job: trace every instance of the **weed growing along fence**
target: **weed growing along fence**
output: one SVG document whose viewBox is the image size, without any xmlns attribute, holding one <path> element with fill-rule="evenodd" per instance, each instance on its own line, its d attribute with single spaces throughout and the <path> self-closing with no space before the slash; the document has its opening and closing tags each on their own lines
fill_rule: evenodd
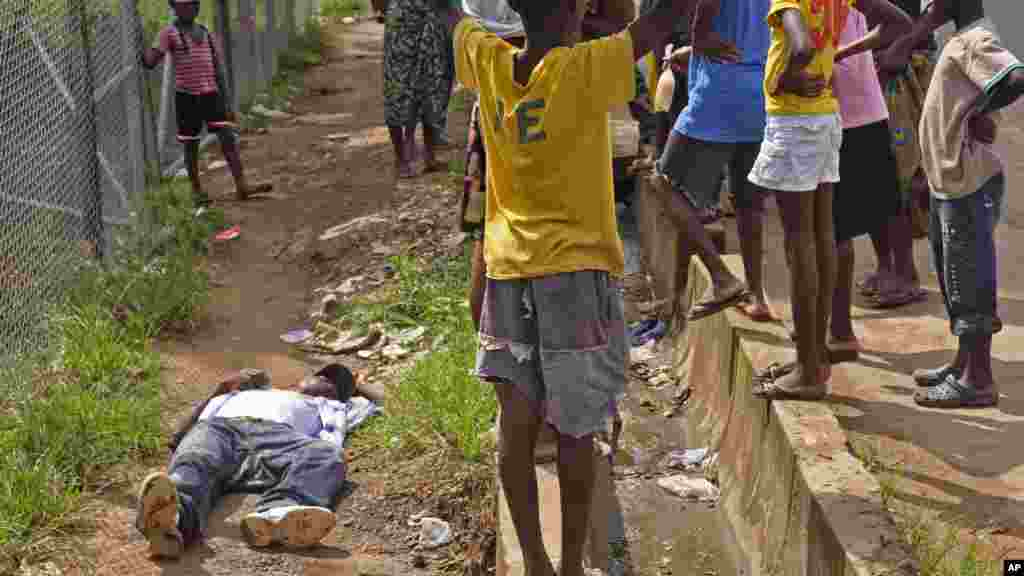
<svg viewBox="0 0 1024 576">
<path fill-rule="evenodd" d="M 94 491 L 114 466 L 150 458 L 162 452 L 161 360 L 151 343 L 165 332 L 188 330 L 198 321 L 210 289 L 203 263 L 212 232 L 223 226 L 223 219 L 215 210 L 195 219 L 189 187 L 170 183 L 157 188 L 138 201 L 138 225 L 117 231 L 106 266 L 93 259 L 78 259 L 71 265 L 66 289 L 48 313 L 46 347 L 20 357 L 0 373 L 0 574 L 13 574 L 22 560 L 46 556 L 72 530 L 82 526 L 81 497 Z"/>
<path fill-rule="evenodd" d="M 49 306 L 67 290 L 78 261 L 111 255 L 114 228 L 137 225 L 134 210 L 146 187 L 161 172 L 172 172 L 180 163 L 181 149 L 175 140 L 173 77 L 170 65 L 149 73 L 139 66 L 142 48 L 153 45 L 159 29 L 170 22 L 169 4 L 162 0 L 20 0 L 0 3 L 0 243 L 0 357 L 40 348 L 48 333 L 42 321 Z M 201 21 L 223 38 L 233 101 L 242 106 L 269 87 L 281 66 L 282 55 L 320 32 L 315 25 L 320 0 L 211 0 L 202 4 Z"/>
</svg>

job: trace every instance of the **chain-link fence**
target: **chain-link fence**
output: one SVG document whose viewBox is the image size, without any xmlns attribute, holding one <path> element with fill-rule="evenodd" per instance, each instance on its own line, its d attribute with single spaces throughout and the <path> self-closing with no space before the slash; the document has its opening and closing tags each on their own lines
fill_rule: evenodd
<svg viewBox="0 0 1024 576">
<path fill-rule="evenodd" d="M 133 225 L 134 211 L 150 177 L 180 165 L 181 147 L 175 142 L 174 85 L 171 62 L 153 72 L 145 72 L 140 65 L 142 48 L 154 44 L 157 31 L 171 21 L 167 3 L 158 0 L 67 0 L 3 0 L 0 4 L 0 355 L 37 347 L 42 341 L 42 321 L 48 305 L 63 291 L 80 261 L 104 255 L 115 227 Z M 222 39 L 235 106 L 267 88 L 278 69 L 278 58 L 317 13 L 319 0 L 217 0 L 204 4 L 201 20 Z"/>
</svg>

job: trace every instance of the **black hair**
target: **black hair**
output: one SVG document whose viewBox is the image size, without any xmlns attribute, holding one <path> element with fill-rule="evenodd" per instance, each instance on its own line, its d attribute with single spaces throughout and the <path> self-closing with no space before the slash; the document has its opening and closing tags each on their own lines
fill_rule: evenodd
<svg viewBox="0 0 1024 576">
<path fill-rule="evenodd" d="M 185 34 L 179 21 L 176 18 L 173 24 L 178 33 L 179 37 L 182 41 L 182 44 L 186 53 L 190 52 L 189 44 L 185 39 Z M 214 49 L 212 40 L 208 30 L 200 24 L 196 23 L 193 24 L 200 27 L 205 33 L 205 35 L 210 44 L 211 49 Z M 172 9 L 178 4 L 177 0 L 168 0 L 169 5 Z M 201 5 L 200 0 L 193 0 L 193 3 L 198 7 Z"/>
<path fill-rule="evenodd" d="M 565 0 L 508 0 L 508 4 L 515 12 L 519 14 L 525 24 L 531 22 L 535 25 L 540 25 L 550 15 L 561 8 L 560 3 Z"/>
<path fill-rule="evenodd" d="M 346 367 L 340 364 L 329 364 L 316 372 L 316 375 L 324 378 L 329 381 L 335 386 L 336 395 L 338 401 L 345 402 L 355 394 L 355 378 L 351 371 Z"/>
</svg>

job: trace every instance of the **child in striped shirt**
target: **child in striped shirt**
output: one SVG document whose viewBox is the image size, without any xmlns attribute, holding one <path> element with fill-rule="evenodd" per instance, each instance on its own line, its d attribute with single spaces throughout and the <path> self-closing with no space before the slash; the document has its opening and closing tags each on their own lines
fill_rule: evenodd
<svg viewBox="0 0 1024 576">
<path fill-rule="evenodd" d="M 158 48 L 147 48 L 142 56 L 145 67 L 152 69 L 162 61 L 165 55 L 170 54 L 175 67 L 176 109 L 178 128 L 178 141 L 184 145 L 186 169 L 192 185 L 193 197 L 198 205 L 209 205 L 209 198 L 202 189 L 199 178 L 198 161 L 200 134 L 204 126 L 218 135 L 224 155 L 235 181 L 237 199 L 244 200 L 252 194 L 269 192 L 271 184 L 265 183 L 249 187 L 242 168 L 233 122 L 235 115 L 229 108 L 224 70 L 212 35 L 206 27 L 195 22 L 201 3 L 197 0 L 168 0 L 176 16 L 175 22 L 160 31 Z"/>
</svg>

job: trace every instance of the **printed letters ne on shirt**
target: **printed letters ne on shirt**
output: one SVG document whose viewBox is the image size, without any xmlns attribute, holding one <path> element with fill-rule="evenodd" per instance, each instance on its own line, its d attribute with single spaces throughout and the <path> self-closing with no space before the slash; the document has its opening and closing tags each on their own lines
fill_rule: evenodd
<svg viewBox="0 0 1024 576">
<path fill-rule="evenodd" d="M 546 140 L 546 134 L 543 129 L 531 130 L 541 124 L 541 119 L 546 105 L 545 100 L 539 99 L 520 102 L 515 111 L 516 120 L 519 136 L 519 144 L 523 145 Z M 499 99 L 496 102 L 496 131 L 500 131 L 503 124 L 505 106 L 503 100 Z M 535 114 L 536 110 L 541 112 Z"/>
</svg>

